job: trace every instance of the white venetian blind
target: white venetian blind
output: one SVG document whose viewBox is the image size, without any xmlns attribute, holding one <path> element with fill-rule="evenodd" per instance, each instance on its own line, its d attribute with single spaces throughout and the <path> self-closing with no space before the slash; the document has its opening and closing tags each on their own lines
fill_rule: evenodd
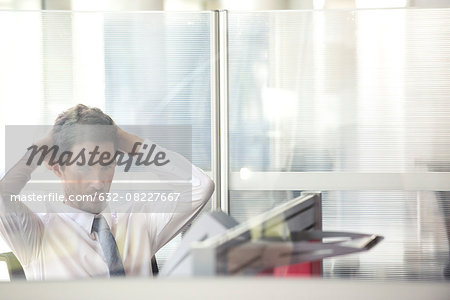
<svg viewBox="0 0 450 300">
<path fill-rule="evenodd" d="M 155 135 L 164 136 L 165 125 L 169 131 L 175 126 L 184 126 L 191 134 L 179 143 L 176 151 L 181 150 L 194 164 L 207 172 L 211 170 L 211 137 L 210 84 L 211 80 L 210 57 L 210 22 L 211 12 L 171 13 L 159 12 L 81 12 L 59 11 L 32 12 L 16 11 L 0 11 L 0 177 L 5 169 L 4 155 L 5 143 L 4 131 L 5 125 L 51 125 L 59 113 L 79 103 L 100 108 L 112 117 L 118 125 L 131 125 L 135 128 L 153 126 L 159 130 Z M 174 250 L 179 240 L 178 236 L 173 242 L 159 252 L 158 259 L 161 266 L 169 252 Z M 0 250 L 6 251 L 4 243 L 0 243 Z"/>
<path fill-rule="evenodd" d="M 381 9 L 379 10 L 234 12 L 229 13 L 230 155 L 230 213 L 241 221 L 294 197 L 303 189 L 323 190 L 323 229 L 375 233 L 385 236 L 385 241 L 368 253 L 325 260 L 324 277 L 350 277 L 372 279 L 442 279 L 442 270 L 449 258 L 445 219 L 450 223 L 450 193 L 436 191 L 449 189 L 450 151 L 450 9 Z"/>
</svg>

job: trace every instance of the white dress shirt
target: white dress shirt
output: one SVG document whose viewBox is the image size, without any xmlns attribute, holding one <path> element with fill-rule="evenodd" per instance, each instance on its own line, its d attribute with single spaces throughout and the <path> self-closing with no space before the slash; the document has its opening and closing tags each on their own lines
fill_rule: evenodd
<svg viewBox="0 0 450 300">
<path fill-rule="evenodd" d="M 29 180 L 32 172 L 36 167 L 35 163 L 30 166 L 25 165 L 28 153 L 8 172 L 0 182 L 0 233 L 20 261 L 28 280 L 59 280 L 92 277 L 109 277 L 108 266 L 95 233 L 91 233 L 95 215 L 74 208 L 62 203 L 55 204 L 56 212 L 34 213 L 24 203 L 7 201 L 11 194 L 18 194 Z M 204 172 L 178 153 L 157 146 L 158 150 L 164 151 L 170 162 L 163 167 L 148 166 L 153 174 L 164 175 L 179 179 L 192 179 L 192 192 L 180 195 L 179 205 L 184 204 L 186 209 L 168 212 L 136 212 L 131 207 L 126 211 L 115 212 L 110 206 L 102 214 L 105 218 L 115 239 L 127 276 L 152 276 L 151 259 L 157 251 L 181 231 L 184 225 L 193 219 L 210 198 L 214 190 L 214 183 Z M 152 145 L 149 140 L 143 142 Z"/>
</svg>

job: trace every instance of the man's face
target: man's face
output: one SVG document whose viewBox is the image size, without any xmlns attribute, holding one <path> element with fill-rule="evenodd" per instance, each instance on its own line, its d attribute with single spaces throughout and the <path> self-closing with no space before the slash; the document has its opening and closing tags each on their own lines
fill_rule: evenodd
<svg viewBox="0 0 450 300">
<path fill-rule="evenodd" d="M 67 204 L 74 207 L 87 212 L 97 214 L 103 211 L 107 205 L 106 196 L 100 201 L 98 194 L 109 192 L 111 183 L 115 172 L 115 162 L 102 166 L 98 161 L 101 153 L 110 152 L 109 162 L 114 155 L 115 151 L 113 142 L 82 142 L 74 145 L 71 150 L 73 154 L 72 160 L 85 148 L 84 153 L 85 159 L 85 163 L 80 166 L 75 163 L 69 166 L 65 166 L 60 173 Z M 95 149 L 97 145 L 99 154 L 95 154 L 94 164 L 88 163 L 92 153 Z M 83 195 L 90 195 L 92 196 L 82 201 L 69 201 L 70 198 L 74 199 L 78 194 L 78 200 Z M 82 162 L 80 157 L 77 161 Z M 98 195 L 94 198 L 95 192 Z M 91 199 L 94 201 L 89 201 Z"/>
</svg>

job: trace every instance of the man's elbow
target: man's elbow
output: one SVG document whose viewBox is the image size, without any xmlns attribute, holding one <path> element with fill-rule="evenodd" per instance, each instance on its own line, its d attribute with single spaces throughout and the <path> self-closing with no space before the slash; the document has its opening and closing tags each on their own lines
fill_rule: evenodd
<svg viewBox="0 0 450 300">
<path fill-rule="evenodd" d="M 201 180 L 202 198 L 203 201 L 201 202 L 208 202 L 214 192 L 215 188 L 215 184 L 214 182 L 208 175 L 204 174 L 203 178 Z"/>
<path fill-rule="evenodd" d="M 209 200 L 214 192 L 215 188 L 215 184 L 213 180 L 212 179 L 208 177 L 206 186 L 207 194 L 208 195 L 207 198 Z"/>
</svg>

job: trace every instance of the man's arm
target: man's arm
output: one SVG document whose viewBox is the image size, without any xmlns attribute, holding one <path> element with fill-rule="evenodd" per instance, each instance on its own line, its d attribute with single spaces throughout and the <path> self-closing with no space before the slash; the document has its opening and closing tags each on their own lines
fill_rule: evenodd
<svg viewBox="0 0 450 300">
<path fill-rule="evenodd" d="M 24 204 L 19 201 L 13 201 L 11 200 L 14 195 L 19 195 L 23 188 L 30 179 L 32 172 L 37 168 L 37 161 L 33 161 L 29 166 L 27 163 L 32 150 L 28 150 L 25 154 L 5 175 L 0 181 L 0 233 L 10 248 L 11 248 L 22 264 L 26 265 L 37 253 L 36 249 L 39 249 L 41 235 L 43 230 L 42 220 L 35 214 Z M 39 147 L 45 145 L 50 145 L 50 137 L 46 137 L 35 144 Z"/>
<path fill-rule="evenodd" d="M 155 252 L 157 251 L 181 231 L 184 226 L 195 218 L 195 217 L 207 203 L 214 191 L 214 182 L 199 168 L 194 165 L 187 159 L 178 153 L 171 151 L 153 143 L 119 129 L 118 131 L 119 149 L 130 154 L 136 142 L 148 145 L 145 150 L 138 148 L 145 158 L 153 144 L 157 147 L 153 149 L 153 153 L 163 152 L 165 155 L 164 161 L 170 161 L 166 164 L 161 166 L 149 165 L 148 170 L 156 175 L 165 182 L 178 181 L 185 181 L 189 184 L 179 185 L 173 184 L 175 191 L 179 193 L 177 201 L 170 203 L 162 203 L 152 206 L 158 210 L 149 214 L 147 219 L 149 231 L 154 242 L 153 248 Z M 174 212 L 167 211 L 172 203 Z"/>
</svg>

